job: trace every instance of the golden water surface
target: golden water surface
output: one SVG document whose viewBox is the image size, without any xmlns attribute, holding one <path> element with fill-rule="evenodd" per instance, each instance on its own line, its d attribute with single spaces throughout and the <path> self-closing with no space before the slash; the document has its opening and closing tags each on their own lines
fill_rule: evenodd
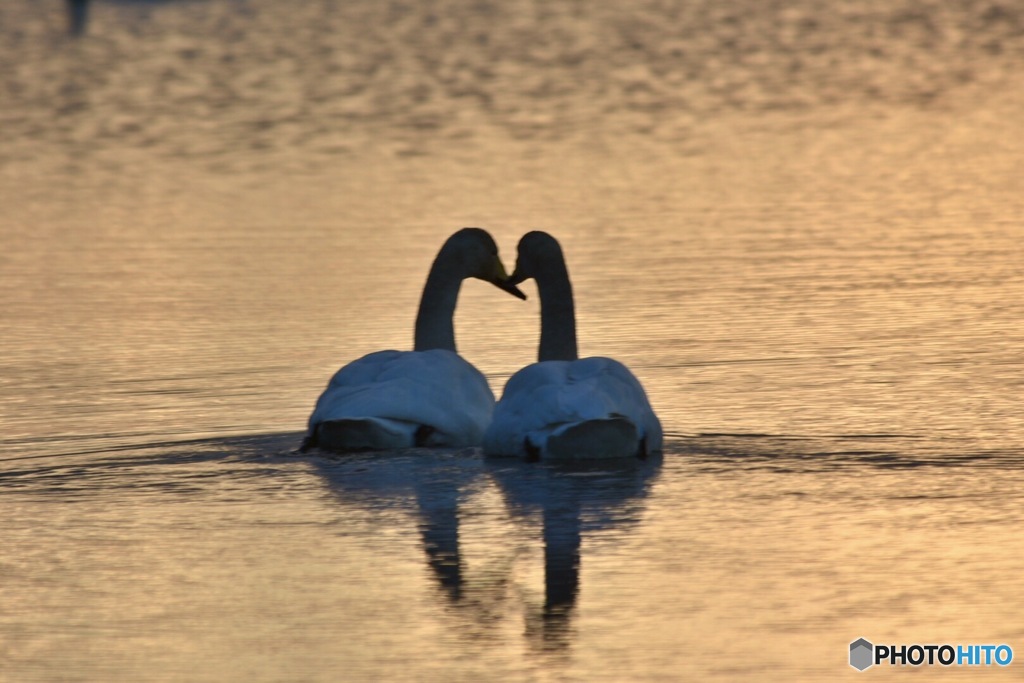
<svg viewBox="0 0 1024 683">
<path fill-rule="evenodd" d="M 1024 432 L 1020 398 L 1024 375 L 1024 13 L 1007 3 L 852 0 L 841 2 L 359 2 L 240 0 L 95 0 L 85 36 L 69 38 L 60 3 L 10 0 L 0 10 L 0 681 L 543 680 L 815 680 L 908 673 L 882 666 L 861 674 L 848 666 L 848 643 L 862 636 L 876 643 L 1008 643 L 1021 659 L 1006 667 L 919 670 L 920 674 L 970 680 L 1014 678 L 1024 658 L 1022 551 Z M 432 257 L 449 233 L 468 224 L 488 228 L 510 267 L 521 234 L 543 228 L 561 240 L 575 287 L 581 353 L 621 359 L 643 382 L 668 434 L 663 459 L 579 471 L 483 459 L 477 451 L 373 454 L 343 459 L 294 453 L 317 395 L 338 366 L 372 350 L 409 347 L 419 293 Z M 486 374 L 495 391 L 537 352 L 538 302 L 531 286 L 526 304 L 473 280 L 463 287 L 456 323 L 460 352 Z"/>
</svg>

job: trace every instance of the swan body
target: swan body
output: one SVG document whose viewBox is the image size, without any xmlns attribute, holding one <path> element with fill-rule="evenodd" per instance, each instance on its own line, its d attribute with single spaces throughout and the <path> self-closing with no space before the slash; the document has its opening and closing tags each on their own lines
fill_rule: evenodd
<svg viewBox="0 0 1024 683">
<path fill-rule="evenodd" d="M 319 428 L 318 446 L 337 451 L 360 450 L 386 450 L 419 446 L 442 447 L 465 447 L 479 444 L 490 421 L 495 401 L 493 394 L 483 374 L 456 353 L 445 349 L 433 349 L 425 351 L 381 351 L 369 354 L 345 366 L 336 373 L 319 399 L 309 421 L 310 434 Z"/>
<path fill-rule="evenodd" d="M 491 424 L 484 437 L 483 450 L 490 455 L 520 456 L 532 460 L 585 460 L 610 458 L 643 457 L 662 450 L 663 436 L 661 425 L 640 382 L 624 364 L 610 358 L 596 357 L 578 359 L 572 291 L 561 248 L 552 236 L 542 232 L 530 232 L 520 240 L 517 266 L 509 281 L 516 284 L 530 277 L 536 279 L 541 301 L 541 337 L 538 362 L 521 369 L 510 378 L 496 407 Z"/>
<path fill-rule="evenodd" d="M 534 363 L 518 371 L 509 380 L 484 440 L 484 448 L 487 453 L 499 455 L 518 455 L 532 459 L 594 459 L 641 456 L 661 450 L 662 438 L 661 427 L 638 380 L 623 364 L 610 358 L 591 357 L 572 361 L 553 360 Z"/>
<path fill-rule="evenodd" d="M 382 350 L 359 358 L 336 372 L 319 398 L 308 422 L 308 431 L 301 450 L 317 447 L 339 452 L 396 449 L 414 447 L 461 447 L 479 445 L 491 418 L 496 401 L 484 376 L 455 351 L 453 317 L 462 280 L 471 277 L 482 278 L 521 298 L 526 296 L 510 283 L 497 254 L 497 248 L 491 236 L 478 228 L 465 228 L 449 238 L 434 261 L 422 295 L 415 330 L 415 348 L 411 351 Z"/>
</svg>

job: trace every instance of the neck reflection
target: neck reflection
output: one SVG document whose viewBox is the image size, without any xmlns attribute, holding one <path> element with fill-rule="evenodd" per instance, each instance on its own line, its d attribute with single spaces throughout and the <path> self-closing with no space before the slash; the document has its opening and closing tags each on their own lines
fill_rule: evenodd
<svg viewBox="0 0 1024 683">
<path fill-rule="evenodd" d="M 482 458 L 475 449 L 455 453 L 429 450 L 357 456 L 340 456 L 316 461 L 340 503 L 373 511 L 407 508 L 421 540 L 423 556 L 440 597 L 462 626 L 458 629 L 470 640 L 499 638 L 500 625 L 513 614 L 522 614 L 528 648 L 541 653 L 567 650 L 574 640 L 574 621 L 582 590 L 580 576 L 584 540 L 640 524 L 645 499 L 661 467 L 661 458 L 585 464 L 548 465 L 503 458 Z M 529 598 L 538 588 L 521 584 L 530 573 L 515 570 L 524 557 L 535 559 L 536 540 L 543 541 L 543 601 Z M 488 490 L 499 495 L 497 505 L 482 505 L 479 494 Z M 466 519 L 473 519 L 469 534 L 462 534 Z M 480 554 L 492 558 L 485 563 L 478 560 Z M 394 521 L 393 513 L 381 518 Z"/>
</svg>

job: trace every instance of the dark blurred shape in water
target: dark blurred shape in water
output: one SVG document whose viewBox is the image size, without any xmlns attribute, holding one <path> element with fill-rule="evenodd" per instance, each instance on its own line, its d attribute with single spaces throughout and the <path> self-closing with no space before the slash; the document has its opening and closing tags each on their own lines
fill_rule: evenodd
<svg viewBox="0 0 1024 683">
<path fill-rule="evenodd" d="M 66 0 L 68 9 L 69 29 L 71 35 L 76 36 L 83 35 L 86 29 L 88 14 L 88 0 Z"/>
</svg>

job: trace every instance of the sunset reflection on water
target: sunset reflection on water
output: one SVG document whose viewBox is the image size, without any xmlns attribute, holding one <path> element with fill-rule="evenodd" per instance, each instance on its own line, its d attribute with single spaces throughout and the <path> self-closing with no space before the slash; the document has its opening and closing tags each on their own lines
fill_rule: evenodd
<svg viewBox="0 0 1024 683">
<path fill-rule="evenodd" d="M 820 680 L 845 674 L 850 641 L 1007 643 L 1022 653 L 1020 553 L 1014 541 L 1021 523 L 1022 167 L 1021 11 L 988 2 L 703 3 L 427 3 L 95 0 L 85 36 L 70 42 L 61 4 L 12 1 L 0 8 L 0 237 L 0 479 L 4 525 L 0 671 L 20 681 L 75 680 Z M 372 350 L 411 347 L 415 310 L 429 263 L 446 236 L 469 224 L 490 230 L 508 267 L 522 233 L 543 228 L 562 242 L 575 289 L 581 353 L 622 359 L 643 382 L 668 434 L 664 460 L 579 471 L 483 459 L 478 452 L 382 454 L 343 459 L 293 453 L 317 395 L 338 366 Z M 455 323 L 460 350 L 500 391 L 507 377 L 535 357 L 539 329 L 536 290 L 525 304 L 472 280 L 464 286 Z M 1014 675 L 1014 666 L 983 671 L 994 680 Z"/>
</svg>

